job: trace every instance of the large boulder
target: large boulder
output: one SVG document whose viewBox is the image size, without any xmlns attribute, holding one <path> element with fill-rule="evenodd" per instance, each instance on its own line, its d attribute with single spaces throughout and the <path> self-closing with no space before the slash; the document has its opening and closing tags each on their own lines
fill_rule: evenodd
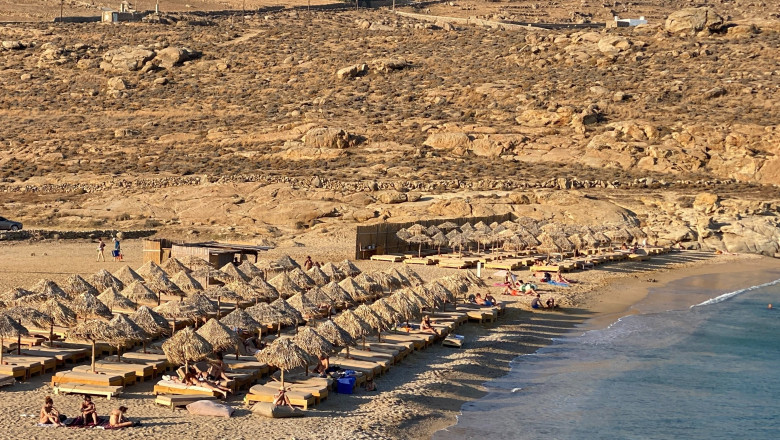
<svg viewBox="0 0 780 440">
<path fill-rule="evenodd" d="M 389 72 L 393 70 L 399 70 L 404 68 L 408 66 L 408 62 L 402 58 L 383 58 L 379 59 L 376 59 L 370 62 L 369 65 L 371 70 L 375 70 L 381 72 Z"/>
<path fill-rule="evenodd" d="M 423 144 L 437 150 L 444 150 L 464 152 L 470 148 L 471 144 L 471 140 L 467 134 L 462 132 L 448 132 L 444 133 L 436 133 L 429 136 Z"/>
<path fill-rule="evenodd" d="M 124 46 L 124 47 L 107 51 L 103 56 L 103 61 L 99 66 L 106 71 L 135 71 L 139 70 L 149 61 L 155 57 L 155 52 L 143 48 Z"/>
<path fill-rule="evenodd" d="M 387 191 L 383 191 L 377 194 L 377 199 L 382 203 L 389 204 L 393 204 L 402 203 L 407 201 L 407 196 L 406 194 L 396 190 L 389 190 Z"/>
<path fill-rule="evenodd" d="M 696 33 L 706 30 L 709 31 L 717 31 L 721 29 L 724 24 L 724 19 L 711 8 L 707 7 L 699 8 L 688 8 L 677 11 L 669 15 L 665 23 L 665 27 L 667 31 L 675 33 L 689 32 Z"/>
<path fill-rule="evenodd" d="M 741 253 L 756 253 L 771 256 L 776 256 L 780 250 L 780 229 L 778 225 L 777 219 L 760 216 L 746 218 L 720 228 L 723 235 L 722 239 L 725 249 L 730 252 Z"/>
<path fill-rule="evenodd" d="M 365 74 L 368 70 L 368 65 L 363 63 L 349 66 L 339 69 L 336 73 L 337 79 L 343 79 L 356 77 Z"/>
<path fill-rule="evenodd" d="M 186 61 L 200 57 L 200 53 L 185 47 L 168 47 L 157 52 L 155 59 L 159 61 L 159 65 L 164 68 L 169 69 Z"/>
<path fill-rule="evenodd" d="M 352 144 L 352 138 L 349 133 L 342 129 L 336 128 L 331 128 L 319 127 L 308 130 L 301 140 L 306 147 L 317 148 L 344 149 L 350 147 Z"/>
</svg>

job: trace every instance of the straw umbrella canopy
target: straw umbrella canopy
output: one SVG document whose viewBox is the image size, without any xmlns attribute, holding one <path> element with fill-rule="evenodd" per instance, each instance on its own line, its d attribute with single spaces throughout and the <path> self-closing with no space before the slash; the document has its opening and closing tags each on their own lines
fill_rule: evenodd
<svg viewBox="0 0 780 440">
<path fill-rule="evenodd" d="M 399 288 L 402 286 L 400 280 L 394 276 L 386 272 L 377 271 L 370 274 L 370 276 L 376 283 L 380 287 L 382 291 L 390 291 L 394 288 Z"/>
<path fill-rule="evenodd" d="M 409 279 L 412 284 L 423 284 L 423 279 L 412 269 L 406 265 L 402 265 L 399 271 L 405 276 Z"/>
<path fill-rule="evenodd" d="M 289 338 L 278 338 L 271 344 L 264 349 L 257 353 L 256 357 L 258 361 L 281 369 L 281 386 L 280 390 L 284 393 L 284 372 L 291 369 L 308 366 L 310 364 L 316 362 L 305 350 L 296 344 Z"/>
<path fill-rule="evenodd" d="M 407 228 L 406 227 L 406 231 L 413 235 L 421 235 L 426 233 L 426 227 L 421 224 L 417 223 Z"/>
<path fill-rule="evenodd" d="M 170 257 L 164 262 L 160 266 L 160 268 L 169 274 L 175 274 L 179 272 L 183 271 L 188 274 L 192 272 L 193 270 L 178 259 L 174 257 Z"/>
<path fill-rule="evenodd" d="M 463 247 L 468 244 L 470 240 L 466 236 L 465 234 L 461 233 L 456 233 L 449 237 L 448 242 L 449 246 L 455 249 L 459 248 L 461 253 L 463 252 Z"/>
<path fill-rule="evenodd" d="M 111 342 L 121 340 L 122 336 L 106 321 L 95 319 L 94 320 L 84 321 L 69 329 L 67 336 L 68 339 L 72 338 L 89 341 L 92 347 L 91 370 L 95 374 L 95 361 L 96 343 L 99 339 Z"/>
<path fill-rule="evenodd" d="M 157 267 L 158 270 L 149 270 L 148 274 L 144 275 L 146 282 L 146 286 L 151 290 L 159 294 L 160 296 L 160 301 L 163 294 L 182 296 L 185 293 L 172 281 L 171 281 L 167 274 L 158 267 Z"/>
<path fill-rule="evenodd" d="M 7 314 L 0 314 L 0 365 L 3 365 L 3 354 L 5 350 L 3 347 L 3 343 L 6 338 L 18 338 L 29 333 L 27 329 Z"/>
<path fill-rule="evenodd" d="M 212 284 L 211 281 L 213 279 L 221 283 L 230 282 L 231 280 L 230 276 L 221 271 L 210 266 L 202 266 L 193 270 L 190 274 L 193 278 L 197 279 L 201 284 L 202 286 L 207 287 Z"/>
<path fill-rule="evenodd" d="M 420 286 L 416 286 L 413 288 L 408 288 L 400 290 L 399 292 L 406 296 L 407 299 L 419 307 L 421 311 L 426 308 L 433 309 L 435 306 L 435 302 L 431 299 L 426 296 L 421 295 L 418 291 L 423 291 Z"/>
<path fill-rule="evenodd" d="M 8 306 L 13 305 L 17 305 L 28 302 L 33 302 L 34 298 L 38 299 L 35 293 L 29 290 L 17 287 L 6 292 L 0 297 L 0 301 L 2 301 Z"/>
<path fill-rule="evenodd" d="M 328 340 L 323 337 L 313 328 L 306 326 L 296 335 L 292 339 L 298 346 L 311 355 L 318 358 L 329 355 L 333 350 L 333 345 Z"/>
<path fill-rule="evenodd" d="M 440 279 L 439 282 L 447 288 L 457 297 L 457 294 L 466 294 L 469 289 L 469 283 L 462 279 L 458 277 L 452 276 L 447 276 Z"/>
<path fill-rule="evenodd" d="M 182 270 L 177 273 L 170 280 L 183 291 L 187 294 L 203 290 L 203 287 L 200 282 L 193 278 L 190 274 L 183 270 Z"/>
<path fill-rule="evenodd" d="M 54 282 L 50 280 L 41 280 L 29 290 L 35 295 L 35 301 L 44 301 L 53 297 L 65 300 L 69 299 L 71 297 Z"/>
<path fill-rule="evenodd" d="M 433 281 L 428 283 L 424 286 L 435 295 L 436 299 L 442 303 L 449 302 L 453 302 L 455 299 L 455 294 L 438 280 Z"/>
<path fill-rule="evenodd" d="M 343 289 L 356 301 L 361 301 L 363 302 L 371 299 L 370 295 L 352 278 L 346 278 L 338 284 Z"/>
<path fill-rule="evenodd" d="M 274 261 L 273 260 L 272 264 L 280 268 L 287 270 L 291 270 L 295 268 L 300 268 L 300 265 L 293 259 L 288 255 L 286 255 Z"/>
<path fill-rule="evenodd" d="M 297 317 L 285 313 L 273 307 L 268 303 L 259 303 L 244 310 L 256 321 L 262 325 L 260 326 L 277 325 L 277 334 L 280 334 L 282 324 L 283 325 L 292 325 L 297 323 Z M 260 328 L 257 333 L 261 333 Z"/>
<path fill-rule="evenodd" d="M 316 327 L 317 333 L 329 342 L 334 346 L 339 347 L 345 347 L 347 348 L 354 343 L 354 338 L 344 329 L 333 321 L 331 320 L 327 320 Z"/>
<path fill-rule="evenodd" d="M 620 227 L 615 228 L 604 231 L 604 236 L 605 235 L 610 239 L 612 243 L 628 243 L 632 242 L 634 238 L 628 230 L 624 228 Z"/>
<path fill-rule="evenodd" d="M 253 264 L 247 260 L 244 260 L 241 265 L 237 267 L 238 270 L 251 280 L 257 278 L 264 278 L 265 275 L 263 271 Z"/>
<path fill-rule="evenodd" d="M 372 328 L 377 331 L 377 337 L 379 342 L 381 342 L 381 331 L 391 327 L 391 322 L 384 319 L 376 313 L 367 305 L 364 304 L 357 307 L 354 311 L 355 314 L 364 321 Z"/>
<path fill-rule="evenodd" d="M 160 300 L 159 295 L 151 290 L 139 281 L 134 281 L 126 286 L 120 293 L 127 298 L 135 302 L 137 308 L 139 303 L 154 304 L 159 304 Z"/>
<path fill-rule="evenodd" d="M 320 311 L 318 303 L 307 293 L 298 293 L 287 300 L 289 304 L 301 314 L 305 320 L 310 320 Z"/>
<path fill-rule="evenodd" d="M 242 299 L 242 295 L 236 292 L 232 289 L 225 286 L 211 286 L 204 291 L 203 295 L 212 300 L 216 300 L 216 313 L 219 315 L 216 317 L 220 317 L 221 311 L 221 301 L 223 298 L 227 300 L 236 301 Z"/>
<path fill-rule="evenodd" d="M 76 313 L 56 298 L 51 298 L 37 307 L 38 311 L 47 317 L 48 317 L 50 330 L 49 341 L 52 342 L 54 335 L 54 325 L 69 327 L 77 324 Z"/>
<path fill-rule="evenodd" d="M 606 246 L 610 244 L 611 243 L 611 239 L 601 231 L 596 231 L 593 235 L 598 242 L 599 242 L 599 246 Z"/>
<path fill-rule="evenodd" d="M 219 269 L 230 277 L 232 281 L 239 281 L 248 282 L 250 278 L 236 268 L 236 266 L 232 263 L 228 263 Z"/>
<path fill-rule="evenodd" d="M 321 287 L 331 282 L 331 277 L 326 274 L 320 267 L 314 266 L 306 272 L 309 278 L 313 280 L 316 285 Z"/>
<path fill-rule="evenodd" d="M 93 275 L 89 278 L 89 282 L 99 291 L 103 291 L 110 287 L 114 287 L 120 291 L 124 288 L 124 283 L 105 269 L 102 269 Z"/>
<path fill-rule="evenodd" d="M 438 233 L 443 232 L 435 225 L 431 225 L 425 230 L 425 234 L 431 237 L 437 234 Z"/>
<path fill-rule="evenodd" d="M 409 237 L 405 242 L 413 244 L 418 244 L 418 257 L 421 257 L 422 246 L 424 245 L 431 244 L 432 242 L 431 238 L 423 234 L 413 235 Z"/>
<path fill-rule="evenodd" d="M 193 271 L 197 270 L 201 268 L 213 268 L 213 266 L 207 261 L 202 258 L 195 256 L 191 255 L 187 255 L 177 259 L 183 264 L 183 265 Z"/>
<path fill-rule="evenodd" d="M 253 333 L 263 326 L 255 320 L 246 312 L 242 309 L 235 309 L 229 314 L 222 318 L 220 321 L 221 322 L 238 333 L 241 330 L 245 330 L 251 333 Z"/>
<path fill-rule="evenodd" d="M 317 286 L 316 282 L 311 278 L 299 267 L 289 271 L 288 270 L 288 275 L 293 282 L 303 289 L 307 289 Z"/>
<path fill-rule="evenodd" d="M 69 276 L 61 286 L 62 290 L 71 297 L 73 297 L 82 293 L 90 293 L 95 296 L 99 295 L 99 291 L 80 276 L 78 274 Z"/>
<path fill-rule="evenodd" d="M 383 298 L 376 301 L 369 306 L 371 310 L 383 319 L 388 323 L 390 323 L 391 327 L 395 325 L 403 316 L 396 310 Z"/>
<path fill-rule="evenodd" d="M 458 226 L 456 223 L 449 221 L 437 225 L 440 230 L 447 230 L 445 231 L 453 230 L 458 228 Z"/>
<path fill-rule="evenodd" d="M 464 233 L 468 232 L 472 232 L 475 230 L 474 226 L 467 222 L 460 226 L 460 231 Z"/>
<path fill-rule="evenodd" d="M 420 313 L 420 310 L 417 304 L 411 302 L 403 293 L 399 291 L 387 298 L 388 305 L 398 312 L 408 324 L 412 318 Z"/>
<path fill-rule="evenodd" d="M 189 327 L 185 328 L 177 332 L 170 338 L 162 344 L 162 348 L 168 360 L 175 365 L 184 365 L 187 373 L 190 362 L 197 362 L 205 358 L 213 352 L 213 348 L 211 344 Z"/>
<path fill-rule="evenodd" d="M 540 243 L 537 247 L 539 251 L 547 254 L 548 256 L 552 253 L 559 252 L 560 248 L 551 235 L 545 232 L 544 232 L 537 237 Z"/>
<path fill-rule="evenodd" d="M 338 267 L 334 263 L 328 262 L 321 267 L 322 271 L 331 278 L 331 281 L 335 280 L 335 281 L 339 282 L 348 276 Z"/>
<path fill-rule="evenodd" d="M 287 272 L 283 272 L 278 275 L 270 280 L 269 283 L 271 285 L 275 288 L 282 297 L 288 298 L 298 293 L 304 292 L 305 290 L 292 280 Z"/>
<path fill-rule="evenodd" d="M 350 334 L 354 338 L 352 339 L 362 338 L 364 347 L 365 349 L 365 336 L 369 334 L 372 330 L 371 326 L 357 315 L 351 310 L 346 310 L 332 320 Z"/>
<path fill-rule="evenodd" d="M 414 235 L 407 230 L 402 228 L 396 232 L 395 236 L 406 243 L 409 238 Z"/>
<path fill-rule="evenodd" d="M 101 294 L 97 296 L 97 299 L 108 307 L 110 312 L 113 312 L 113 308 L 135 309 L 135 303 L 122 295 L 113 286 L 104 290 Z"/>
<path fill-rule="evenodd" d="M 201 313 L 193 308 L 192 304 L 186 303 L 182 301 L 169 301 L 154 308 L 153 311 L 166 318 L 171 320 L 171 332 L 173 335 L 176 331 L 176 323 L 177 319 L 196 319 Z"/>
<path fill-rule="evenodd" d="M 341 262 L 338 265 L 339 270 L 347 276 L 352 277 L 359 275 L 361 271 L 354 263 L 347 259 L 346 259 Z"/>
<path fill-rule="evenodd" d="M 401 285 L 398 287 L 408 286 L 412 286 L 412 281 L 403 273 L 399 271 L 397 267 L 393 267 L 385 271 L 394 277 L 399 280 Z"/>
<path fill-rule="evenodd" d="M 110 309 L 95 296 L 89 293 L 84 293 L 75 297 L 70 304 L 70 308 L 79 316 L 83 317 L 86 322 L 86 318 L 104 318 L 109 319 L 113 317 L 113 314 Z"/>
<path fill-rule="evenodd" d="M 159 265 L 152 261 L 149 261 L 135 271 L 147 280 L 150 278 L 159 277 L 163 277 L 168 278 L 168 273 L 159 266 Z"/>
<path fill-rule="evenodd" d="M 147 306 L 141 306 L 133 313 L 128 317 L 145 331 L 149 335 L 157 336 L 158 335 L 168 334 L 170 328 L 166 319 L 161 315 L 155 312 Z M 147 340 L 143 339 L 143 350 L 146 354 L 146 348 Z"/>
<path fill-rule="evenodd" d="M 270 297 L 263 291 L 254 287 L 252 284 L 237 280 L 225 285 L 226 288 L 233 291 L 240 296 L 239 300 L 259 302 L 260 299 L 271 299 L 276 297 Z"/>
<path fill-rule="evenodd" d="M 373 294 L 382 294 L 382 288 L 375 279 L 374 279 L 366 273 L 362 273 L 354 278 L 353 277 L 354 282 L 370 295 Z"/>
<path fill-rule="evenodd" d="M 199 329 L 195 332 L 211 343 L 214 352 L 220 352 L 230 348 L 236 348 L 236 357 L 240 354 L 240 347 L 243 343 L 237 333 L 232 330 L 226 325 L 215 318 L 211 318 Z"/>
<path fill-rule="evenodd" d="M 349 293 L 345 290 L 335 281 L 330 282 L 321 288 L 322 292 L 329 297 L 332 302 L 342 307 L 351 304 L 355 303 L 355 301 Z"/>
<path fill-rule="evenodd" d="M 304 319 L 301 314 L 285 300 L 283 298 L 279 298 L 269 304 L 273 307 L 278 310 L 288 315 L 292 316 L 296 320 L 296 324 Z"/>
<path fill-rule="evenodd" d="M 190 305 L 194 310 L 198 312 L 199 317 L 202 316 L 207 316 L 211 314 L 216 314 L 218 311 L 218 305 L 211 301 L 208 297 L 201 293 L 195 293 L 183 300 L 184 303 Z"/>
<path fill-rule="evenodd" d="M 254 287 L 257 291 L 263 294 L 266 298 L 270 299 L 279 298 L 279 293 L 274 286 L 271 285 L 263 279 L 258 277 L 259 278 L 254 278 L 250 281 L 250 285 Z"/>
<path fill-rule="evenodd" d="M 441 254 L 441 247 L 448 244 L 450 242 L 449 241 L 442 231 L 440 231 L 432 236 L 431 237 L 431 243 L 436 246 L 437 246 L 437 251 L 440 256 Z"/>
<path fill-rule="evenodd" d="M 18 305 L 4 311 L 5 314 L 16 320 L 18 324 L 25 326 L 29 326 L 42 329 L 51 325 L 52 318 L 38 310 L 39 305 L 35 305 L 36 308 Z M 18 340 L 17 349 L 17 354 L 21 354 L 21 336 L 17 336 Z"/>
<path fill-rule="evenodd" d="M 131 284 L 136 281 L 140 282 L 144 282 L 144 278 L 136 272 L 128 265 L 125 265 L 119 269 L 112 274 L 117 278 L 126 286 Z"/>
<path fill-rule="evenodd" d="M 110 343 L 117 348 L 117 358 L 121 363 L 121 349 L 127 341 L 144 341 L 148 336 L 147 332 L 129 318 L 122 314 L 118 314 L 108 322 L 116 331 L 120 337 L 111 340 Z"/>
</svg>

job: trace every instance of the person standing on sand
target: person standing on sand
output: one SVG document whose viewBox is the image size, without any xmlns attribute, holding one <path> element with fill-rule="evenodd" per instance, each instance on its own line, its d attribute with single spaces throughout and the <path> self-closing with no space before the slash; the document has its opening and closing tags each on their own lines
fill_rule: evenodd
<svg viewBox="0 0 780 440">
<path fill-rule="evenodd" d="M 105 263 L 104 250 L 106 246 L 106 245 L 102 238 L 99 239 L 98 247 L 97 251 L 98 251 L 97 259 L 98 263 L 102 259 Z"/>
<path fill-rule="evenodd" d="M 307 271 L 311 269 L 314 265 L 313 260 L 312 262 L 311 256 L 307 256 L 305 261 L 304 264 L 304 269 Z"/>
<path fill-rule="evenodd" d="M 121 246 L 119 238 L 116 234 L 113 238 L 114 248 L 114 249 L 113 253 L 114 261 L 121 261 L 123 260 L 121 252 Z"/>
</svg>

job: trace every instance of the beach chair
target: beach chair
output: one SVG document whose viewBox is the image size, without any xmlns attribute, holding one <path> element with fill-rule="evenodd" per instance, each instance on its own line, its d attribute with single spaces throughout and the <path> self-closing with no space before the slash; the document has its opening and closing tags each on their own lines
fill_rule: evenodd
<svg viewBox="0 0 780 440">
<path fill-rule="evenodd" d="M 121 385 L 125 387 L 135 385 L 136 379 L 135 369 L 131 368 L 109 369 L 98 367 L 96 362 L 96 373 L 100 374 L 115 375 L 120 376 L 124 379 Z M 91 373 L 91 365 L 75 366 L 72 371 L 78 372 Z"/>
<path fill-rule="evenodd" d="M 220 394 L 213 390 L 208 388 L 196 386 L 187 385 L 180 383 L 167 380 L 161 380 L 156 384 L 154 386 L 153 391 L 154 395 L 165 394 L 199 396 L 218 396 Z"/>
<path fill-rule="evenodd" d="M 57 366 L 57 362 L 55 358 L 52 357 L 48 358 L 44 357 L 11 355 L 4 355 L 4 361 L 9 363 L 18 364 L 36 363 L 40 363 L 41 367 L 41 374 L 44 374 L 55 371 Z"/>
<path fill-rule="evenodd" d="M 137 381 L 144 382 L 144 381 L 153 379 L 155 370 L 154 366 L 145 364 L 139 364 L 128 362 L 113 362 L 106 360 L 102 361 L 96 361 L 96 368 L 105 371 L 133 371 Z"/>
<path fill-rule="evenodd" d="M 59 372 L 52 377 L 51 385 L 56 386 L 64 384 L 77 384 L 103 386 L 115 386 L 122 387 L 125 380 L 124 375 L 109 373 L 110 374 L 102 373 L 95 373 L 80 371 L 66 371 L 64 372 Z"/>
<path fill-rule="evenodd" d="M 249 405 L 255 402 L 265 402 L 272 403 L 280 387 L 267 384 L 265 385 L 255 385 L 250 388 L 249 392 L 244 399 L 244 404 Z M 285 393 L 293 406 L 299 406 L 306 410 L 311 406 L 315 405 L 315 398 L 310 392 L 291 389 Z"/>
<path fill-rule="evenodd" d="M 216 396 L 196 395 L 157 395 L 154 400 L 154 404 L 170 407 L 172 411 L 176 407 L 185 406 L 191 403 L 202 400 L 215 400 Z"/>
<path fill-rule="evenodd" d="M 93 396 L 104 396 L 108 400 L 117 395 L 121 394 L 124 388 L 120 386 L 103 386 L 72 383 L 70 384 L 63 384 L 52 387 L 55 395 L 60 394 L 83 394 Z"/>
<path fill-rule="evenodd" d="M 25 380 L 29 378 L 29 370 L 27 366 L 13 363 L 9 363 L 5 365 L 0 365 L 0 375 L 10 376 L 16 379 Z"/>
<path fill-rule="evenodd" d="M 0 387 L 2 387 L 12 385 L 16 382 L 15 378 L 13 376 L 2 374 L 0 374 Z"/>
</svg>

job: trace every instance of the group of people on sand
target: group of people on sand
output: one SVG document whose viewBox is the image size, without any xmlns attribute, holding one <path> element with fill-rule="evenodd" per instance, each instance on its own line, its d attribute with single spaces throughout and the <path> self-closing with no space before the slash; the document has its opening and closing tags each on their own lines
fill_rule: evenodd
<svg viewBox="0 0 780 440">
<path fill-rule="evenodd" d="M 540 293 L 537 290 L 537 285 L 533 283 L 523 281 L 509 271 L 506 271 L 504 281 L 504 295 L 518 296 L 522 294 L 534 296 L 531 302 L 532 309 L 552 309 L 559 308 L 559 305 L 555 303 L 555 299 L 551 296 L 543 304 Z M 562 285 L 568 285 L 572 283 L 565 278 L 558 272 L 554 278 L 549 271 L 535 272 L 533 276 L 541 282 Z"/>
<path fill-rule="evenodd" d="M 554 309 L 559 307 L 559 305 L 555 303 L 555 299 L 553 297 L 549 297 L 545 303 L 543 304 L 541 299 L 541 295 L 537 293 L 533 299 L 531 303 L 531 309 Z"/>
<path fill-rule="evenodd" d="M 123 261 L 123 255 L 121 252 L 121 245 L 120 240 L 118 234 L 112 237 L 114 249 L 112 251 L 112 256 L 115 261 Z M 102 237 L 100 238 L 98 243 L 97 252 L 97 262 L 103 261 L 104 262 L 106 261 L 104 253 L 106 246 L 106 244 Z"/>
<path fill-rule="evenodd" d="M 126 418 L 127 407 L 121 406 L 111 411 L 109 415 L 109 420 L 107 425 L 101 425 L 101 419 L 98 415 L 96 407 L 89 395 L 84 395 L 83 401 L 80 406 L 80 415 L 74 419 L 70 424 L 65 424 L 67 417 L 54 408 L 53 400 L 50 396 L 46 396 L 45 400 L 40 412 L 39 421 L 39 425 L 68 426 L 102 426 L 107 429 L 117 429 L 140 425 L 140 423 L 131 421 Z"/>
<path fill-rule="evenodd" d="M 322 267 L 323 263 L 319 262 L 314 262 L 311 257 L 312 256 L 307 256 L 304 262 L 303 266 L 304 270 L 308 271 L 309 270 L 314 267 L 318 267 L 318 268 Z"/>
</svg>

